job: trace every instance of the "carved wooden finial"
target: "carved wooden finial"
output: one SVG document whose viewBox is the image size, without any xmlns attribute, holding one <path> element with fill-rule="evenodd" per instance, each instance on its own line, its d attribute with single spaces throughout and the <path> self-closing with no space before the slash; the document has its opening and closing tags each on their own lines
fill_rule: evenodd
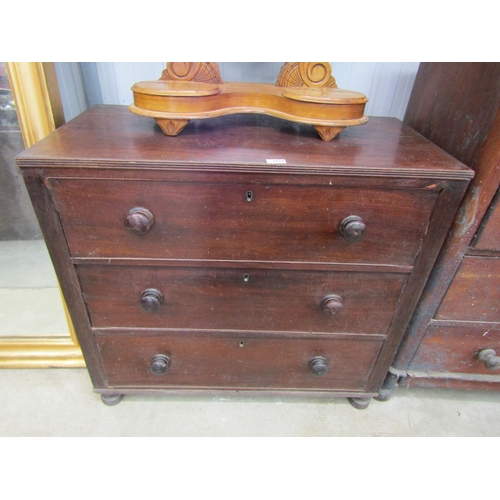
<svg viewBox="0 0 500 500">
<path fill-rule="evenodd" d="M 213 62 L 168 62 L 166 68 L 162 73 L 160 80 L 183 81 L 183 82 L 190 81 L 202 83 L 220 84 L 223 83 L 217 63 Z"/>
<path fill-rule="evenodd" d="M 309 87 L 332 88 L 337 88 L 335 79 L 331 74 L 331 65 L 327 62 L 288 62 L 283 65 L 277 78 L 276 86 L 287 87 Z"/>
</svg>

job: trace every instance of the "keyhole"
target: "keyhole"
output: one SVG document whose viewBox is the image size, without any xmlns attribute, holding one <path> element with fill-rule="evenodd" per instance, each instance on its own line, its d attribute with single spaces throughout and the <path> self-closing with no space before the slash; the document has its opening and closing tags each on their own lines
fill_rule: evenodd
<svg viewBox="0 0 500 500">
<path fill-rule="evenodd" d="M 241 348 L 244 347 L 245 343 L 244 341 L 240 341 L 239 343 L 239 347 Z"/>
<path fill-rule="evenodd" d="M 243 276 L 243 281 L 245 282 L 249 282 L 250 278 L 250 275 L 247 273 L 246 272 Z"/>
<path fill-rule="evenodd" d="M 251 191 L 247 191 L 246 194 L 246 198 L 247 202 L 251 202 L 253 199 L 253 192 Z"/>
</svg>

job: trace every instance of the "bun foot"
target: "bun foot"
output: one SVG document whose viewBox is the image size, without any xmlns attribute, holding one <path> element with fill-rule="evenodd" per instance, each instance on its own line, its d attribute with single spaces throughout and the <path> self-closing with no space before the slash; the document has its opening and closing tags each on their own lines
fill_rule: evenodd
<svg viewBox="0 0 500 500">
<path fill-rule="evenodd" d="M 393 391 L 385 388 L 381 388 L 379 395 L 374 398 L 377 401 L 381 402 L 385 402 L 389 400 L 392 396 Z"/>
<path fill-rule="evenodd" d="M 394 391 L 398 386 L 399 374 L 393 371 L 392 367 L 391 367 L 381 388 L 378 396 L 373 399 L 382 402 L 388 401 L 391 397 Z"/>
<path fill-rule="evenodd" d="M 102 394 L 101 397 L 103 403 L 108 406 L 114 406 L 120 403 L 122 400 L 124 396 L 123 394 Z"/>
<path fill-rule="evenodd" d="M 347 398 L 349 403 L 355 408 L 360 410 L 365 409 L 369 406 L 371 399 L 372 398 Z"/>
</svg>

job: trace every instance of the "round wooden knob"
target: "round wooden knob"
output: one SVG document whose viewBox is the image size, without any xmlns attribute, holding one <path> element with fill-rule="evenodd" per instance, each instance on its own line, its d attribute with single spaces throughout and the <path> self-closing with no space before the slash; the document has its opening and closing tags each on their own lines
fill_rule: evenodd
<svg viewBox="0 0 500 500">
<path fill-rule="evenodd" d="M 492 349 L 484 349 L 477 354 L 477 358 L 480 362 L 484 363 L 485 367 L 489 370 L 496 370 L 500 369 L 500 357 L 496 357 L 496 352 Z"/>
<path fill-rule="evenodd" d="M 317 376 L 321 376 L 325 375 L 328 371 L 327 359 L 322 356 L 316 356 L 309 360 L 309 368 L 312 374 Z"/>
<path fill-rule="evenodd" d="M 366 233 L 366 226 L 361 217 L 353 215 L 345 218 L 341 223 L 339 230 L 342 235 L 347 241 L 351 242 L 355 242 L 360 241 L 365 237 Z"/>
<path fill-rule="evenodd" d="M 331 294 L 333 295 L 328 295 L 324 297 L 322 301 L 321 306 L 324 312 L 328 316 L 333 316 L 338 315 L 342 311 L 344 307 L 342 299 L 340 296 Z"/>
<path fill-rule="evenodd" d="M 146 235 L 150 230 L 154 223 L 154 217 L 152 213 L 147 209 L 142 207 L 135 207 L 129 211 L 125 219 L 124 224 L 127 230 L 131 233 L 140 236 Z"/>
<path fill-rule="evenodd" d="M 147 289 L 142 292 L 140 300 L 140 306 L 143 311 L 149 313 L 153 313 L 157 312 L 160 308 L 164 301 L 164 297 L 162 293 L 158 290 L 154 289 Z"/>
<path fill-rule="evenodd" d="M 170 367 L 171 362 L 169 356 L 162 354 L 155 354 L 151 359 L 150 368 L 150 372 L 156 375 L 162 375 L 166 373 Z"/>
</svg>

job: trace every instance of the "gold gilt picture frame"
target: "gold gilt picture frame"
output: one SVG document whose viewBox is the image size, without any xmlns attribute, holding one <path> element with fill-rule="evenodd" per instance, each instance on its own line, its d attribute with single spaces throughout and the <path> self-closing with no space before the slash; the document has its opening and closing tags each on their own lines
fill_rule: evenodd
<svg viewBox="0 0 500 500">
<path fill-rule="evenodd" d="M 57 81 L 54 63 L 30 62 L 11 62 L 6 64 L 7 71 L 15 103 L 24 144 L 28 148 L 49 134 L 64 122 L 64 116 Z M 83 358 L 74 329 L 62 293 L 60 293 L 70 332 L 68 336 L 39 336 L 31 334 L 12 337 L 0 337 L 0 368 L 75 368 L 86 367 Z"/>
</svg>

